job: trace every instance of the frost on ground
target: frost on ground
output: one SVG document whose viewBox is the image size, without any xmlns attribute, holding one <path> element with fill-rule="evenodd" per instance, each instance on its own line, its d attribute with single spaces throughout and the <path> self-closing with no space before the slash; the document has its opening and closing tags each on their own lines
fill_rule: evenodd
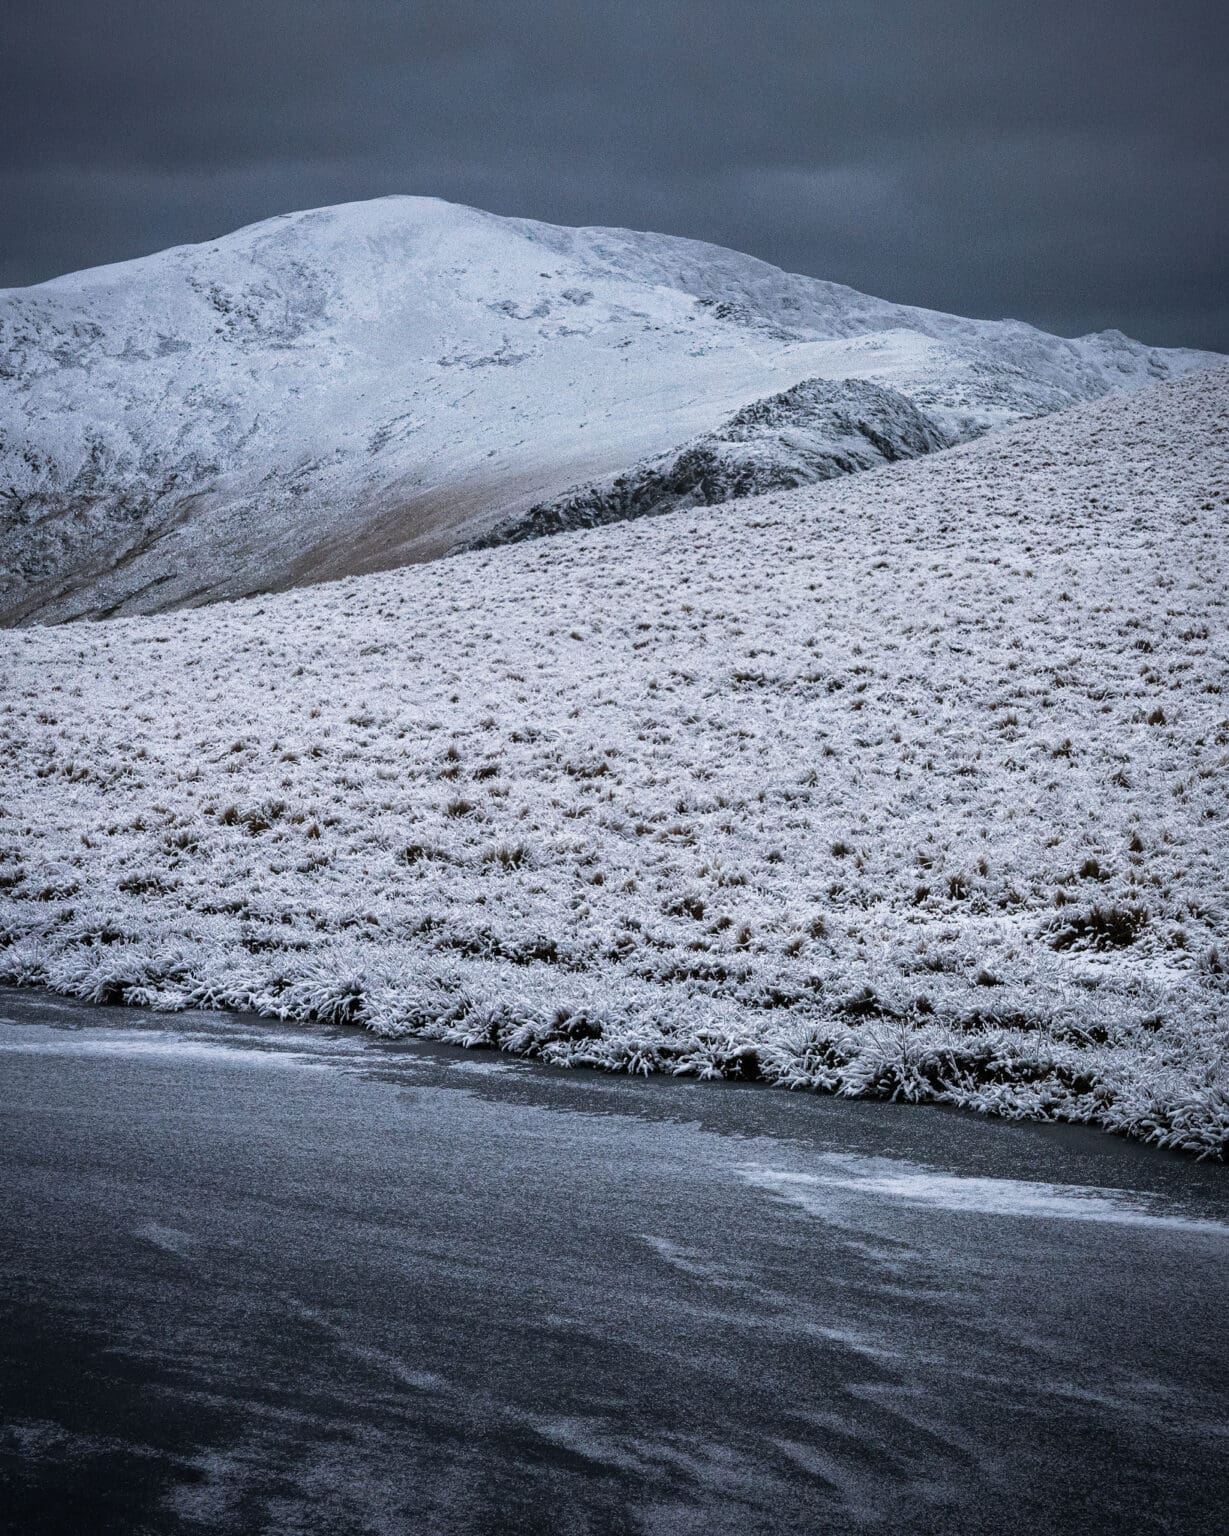
<svg viewBox="0 0 1229 1536">
<path fill-rule="evenodd" d="M 1084 1120 L 1196 1153 L 1223 1157 L 1229 1135 L 1229 874 L 1228 375 L 1219 372 L 1105 400 L 956 449 L 840 481 L 183 614 L 3 634 L 0 717 L 0 978 L 161 1008 L 224 1006 L 526 1052 L 555 1064 L 763 1078 L 789 1086 L 953 1103 L 1002 1114 Z"/>
</svg>

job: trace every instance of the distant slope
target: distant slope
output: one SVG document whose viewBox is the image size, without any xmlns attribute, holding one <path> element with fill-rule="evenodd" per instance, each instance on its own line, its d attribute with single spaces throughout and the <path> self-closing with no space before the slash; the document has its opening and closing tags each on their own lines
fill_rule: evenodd
<svg viewBox="0 0 1229 1536">
<path fill-rule="evenodd" d="M 836 381 L 806 380 L 786 391 L 743 408 L 719 427 L 672 452 L 644 462 L 618 476 L 572 491 L 499 525 L 467 546 L 477 549 L 698 506 L 709 506 L 773 490 L 790 489 L 918 456 L 949 446 L 950 440 L 902 394 L 864 379 Z"/>
<path fill-rule="evenodd" d="M 749 1077 L 852 1094 L 899 1094 L 1010 1114 L 1080 1119 L 1220 1157 L 1229 1142 L 1229 375 L 1223 371 L 1104 400 L 872 473 L 185 614 L 0 633 L 0 978 L 166 1008 L 219 1005 L 504 1047 L 557 1063 Z"/>
<path fill-rule="evenodd" d="M 424 199 L 393 198 L 277 218 L 214 241 L 0 295 L 0 621 L 12 623 L 161 609 L 430 558 L 580 484 L 617 474 L 712 430 L 737 410 L 807 379 L 871 379 L 901 392 L 953 439 L 1189 369 L 1199 355 L 1146 348 L 1113 333 L 1067 342 L 1019 324 L 977 322 L 894 305 L 697 242 L 617 230 L 557 228 Z"/>
</svg>

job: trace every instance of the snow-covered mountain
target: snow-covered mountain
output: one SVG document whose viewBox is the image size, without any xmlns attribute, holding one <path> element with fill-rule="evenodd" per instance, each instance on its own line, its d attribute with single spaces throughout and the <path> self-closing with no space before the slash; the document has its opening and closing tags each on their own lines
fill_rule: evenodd
<svg viewBox="0 0 1229 1536">
<path fill-rule="evenodd" d="M 1125 387 L 1183 373 L 1206 355 L 1146 348 L 1114 332 L 1066 341 L 1014 322 L 984 323 L 891 304 L 698 242 L 618 230 L 559 228 L 423 199 L 393 198 L 279 217 L 217 240 L 0 294 L 0 621 L 17 622 L 156 610 L 432 558 L 579 488 L 683 451 L 753 404 L 809 380 L 870 380 L 905 397 L 939 438 L 955 440 Z"/>
</svg>

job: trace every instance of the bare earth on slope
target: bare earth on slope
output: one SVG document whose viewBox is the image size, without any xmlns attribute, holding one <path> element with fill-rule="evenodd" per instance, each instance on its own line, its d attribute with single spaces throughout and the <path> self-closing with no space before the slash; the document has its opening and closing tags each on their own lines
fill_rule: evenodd
<svg viewBox="0 0 1229 1536">
<path fill-rule="evenodd" d="M 1087 1120 L 1204 1154 L 1223 1155 L 1229 1130 L 1227 557 L 1229 379 L 1220 372 L 1109 399 L 934 456 L 829 484 L 169 617 L 3 634 L 0 721 L 0 978 L 158 1007 L 227 1006 L 525 1051 L 560 1064 L 762 1077 L 791 1086 L 940 1100 L 1002 1113 Z"/>
</svg>

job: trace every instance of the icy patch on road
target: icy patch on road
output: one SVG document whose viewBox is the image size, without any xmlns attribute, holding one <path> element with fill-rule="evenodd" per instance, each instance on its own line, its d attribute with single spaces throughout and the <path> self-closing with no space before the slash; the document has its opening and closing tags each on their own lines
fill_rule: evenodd
<svg viewBox="0 0 1229 1536">
<path fill-rule="evenodd" d="M 0 1020 L 0 1054 L 71 1057 L 106 1056 L 144 1057 L 172 1061 L 228 1061 L 250 1066 L 278 1069 L 333 1070 L 337 1063 L 317 1044 L 302 1052 L 261 1046 L 256 1048 L 238 1046 L 213 1038 L 198 1038 L 140 1030 L 103 1030 L 86 1032 L 22 1022 L 13 1025 Z"/>
<path fill-rule="evenodd" d="M 822 1219 L 847 1214 L 850 1194 L 860 1202 L 884 1201 L 920 1209 L 941 1210 L 956 1214 L 1087 1222 L 1195 1232 L 1229 1238 L 1229 1225 L 1209 1218 L 1192 1217 L 1166 1207 L 1161 1198 L 1141 1191 L 954 1174 L 921 1165 L 884 1158 L 832 1153 L 821 1157 L 822 1172 L 807 1173 L 775 1169 L 756 1164 L 739 1167 L 739 1175 L 750 1185 Z"/>
<path fill-rule="evenodd" d="M 135 1236 L 176 1257 L 186 1258 L 197 1240 L 191 1234 L 180 1229 L 151 1222 L 135 1230 Z"/>
</svg>

